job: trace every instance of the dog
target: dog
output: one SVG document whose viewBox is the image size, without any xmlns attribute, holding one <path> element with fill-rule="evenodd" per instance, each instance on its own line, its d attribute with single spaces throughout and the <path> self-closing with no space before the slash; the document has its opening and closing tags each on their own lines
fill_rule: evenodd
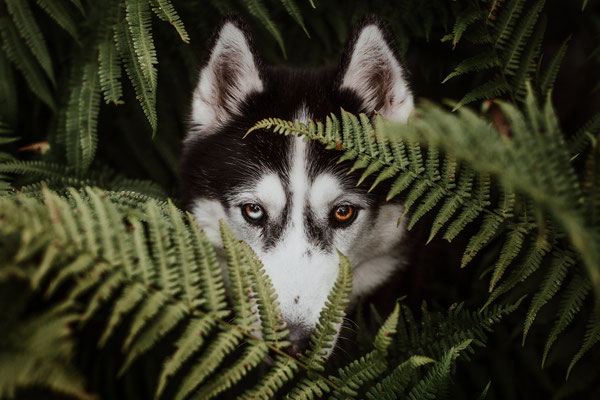
<svg viewBox="0 0 600 400">
<path fill-rule="evenodd" d="M 305 122 L 311 119 L 323 119 L 331 113 L 339 114 L 341 109 L 357 114 L 378 112 L 389 120 L 405 122 L 414 107 L 413 96 L 389 33 L 380 19 L 369 16 L 356 25 L 344 50 L 339 65 L 313 69 L 265 65 L 255 47 L 252 36 L 243 21 L 235 17 L 226 18 L 217 30 L 206 62 L 201 69 L 192 100 L 189 129 L 184 140 L 180 172 L 182 201 L 215 246 L 220 246 L 219 220 L 223 219 L 232 229 L 238 238 L 247 242 L 259 256 L 278 296 L 281 312 L 289 330 L 290 352 L 295 354 L 306 349 L 322 309 L 338 275 L 339 251 L 351 260 L 353 271 L 351 302 L 374 291 L 402 265 L 403 257 L 400 245 L 405 236 L 404 224 L 397 225 L 404 208 L 400 202 L 385 202 L 385 191 L 380 188 L 368 193 L 369 182 L 357 187 L 358 176 L 354 173 L 348 174 L 351 164 L 337 163 L 340 152 L 328 150 L 318 143 L 272 133 L 259 131 L 243 138 L 248 129 L 261 119 L 272 117 Z"/>
</svg>

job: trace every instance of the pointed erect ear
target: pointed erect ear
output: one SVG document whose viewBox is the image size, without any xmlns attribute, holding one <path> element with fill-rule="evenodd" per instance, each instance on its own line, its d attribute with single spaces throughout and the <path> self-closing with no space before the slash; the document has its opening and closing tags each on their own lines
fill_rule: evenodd
<svg viewBox="0 0 600 400">
<path fill-rule="evenodd" d="M 263 82 L 261 78 L 260 62 L 252 47 L 252 39 L 243 24 L 235 19 L 228 19 L 219 28 L 207 62 L 201 71 L 199 81 L 193 95 L 192 116 L 193 127 L 190 136 L 210 134 L 211 130 L 240 112 L 240 107 L 250 93 L 263 91 Z"/>
<path fill-rule="evenodd" d="M 376 110 L 388 119 L 401 122 L 406 121 L 414 106 L 413 96 L 406 80 L 406 74 L 397 57 L 389 34 L 381 21 L 375 18 L 369 18 L 362 22 L 355 29 L 345 49 L 338 78 L 339 88 L 352 90 L 363 102 L 363 112 L 370 113 Z"/>
</svg>

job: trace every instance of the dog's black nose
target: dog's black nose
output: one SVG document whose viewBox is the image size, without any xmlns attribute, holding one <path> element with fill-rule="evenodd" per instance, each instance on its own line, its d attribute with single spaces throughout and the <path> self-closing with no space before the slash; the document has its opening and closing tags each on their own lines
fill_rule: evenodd
<svg viewBox="0 0 600 400">
<path fill-rule="evenodd" d="M 308 348 L 310 340 L 310 330 L 305 326 L 301 324 L 295 323 L 287 323 L 287 328 L 290 332 L 286 338 L 291 342 L 291 345 L 284 350 L 289 354 L 295 356 L 303 352 Z"/>
</svg>

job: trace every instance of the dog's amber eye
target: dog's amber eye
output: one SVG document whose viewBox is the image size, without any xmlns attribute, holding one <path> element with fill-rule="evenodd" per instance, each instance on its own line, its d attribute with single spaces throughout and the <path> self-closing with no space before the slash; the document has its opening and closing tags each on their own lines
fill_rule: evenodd
<svg viewBox="0 0 600 400">
<path fill-rule="evenodd" d="M 245 218 L 250 222 L 255 223 L 259 221 L 263 218 L 265 213 L 263 209 L 259 204 L 249 203 L 242 206 L 242 213 Z"/>
<path fill-rule="evenodd" d="M 342 205 L 335 207 L 333 215 L 336 221 L 342 223 L 346 222 L 350 222 L 353 218 L 355 214 L 355 210 L 353 206 L 349 205 Z"/>
</svg>

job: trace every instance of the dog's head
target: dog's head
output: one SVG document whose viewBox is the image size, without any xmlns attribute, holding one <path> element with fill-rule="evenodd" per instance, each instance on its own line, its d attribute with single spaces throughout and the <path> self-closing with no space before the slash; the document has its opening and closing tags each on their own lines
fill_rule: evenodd
<svg viewBox="0 0 600 400">
<path fill-rule="evenodd" d="M 320 144 L 266 132 L 256 132 L 243 139 L 244 134 L 255 123 L 263 118 L 274 117 L 293 120 L 322 119 L 330 113 L 339 113 L 341 107 L 350 112 L 371 114 L 376 110 L 388 119 L 404 122 L 413 108 L 413 98 L 388 33 L 377 19 L 369 18 L 355 28 L 338 67 L 311 70 L 266 66 L 262 63 L 247 29 L 238 20 L 228 19 L 218 29 L 208 60 L 202 69 L 193 97 L 190 131 L 185 141 L 181 171 L 181 184 L 184 203 L 217 246 L 220 242 L 218 221 L 223 218 L 239 238 L 248 242 L 261 259 L 278 295 L 281 310 L 289 329 L 293 352 L 304 348 L 338 274 L 338 249 L 351 260 L 354 273 L 353 297 L 370 291 L 386 279 L 399 263 L 398 245 L 402 235 L 396 224 L 403 210 L 400 204 L 386 204 L 381 192 L 367 192 L 368 184 L 357 187 L 357 176 L 348 173 L 349 165 L 336 163 L 340 153 L 325 150 Z"/>
</svg>

